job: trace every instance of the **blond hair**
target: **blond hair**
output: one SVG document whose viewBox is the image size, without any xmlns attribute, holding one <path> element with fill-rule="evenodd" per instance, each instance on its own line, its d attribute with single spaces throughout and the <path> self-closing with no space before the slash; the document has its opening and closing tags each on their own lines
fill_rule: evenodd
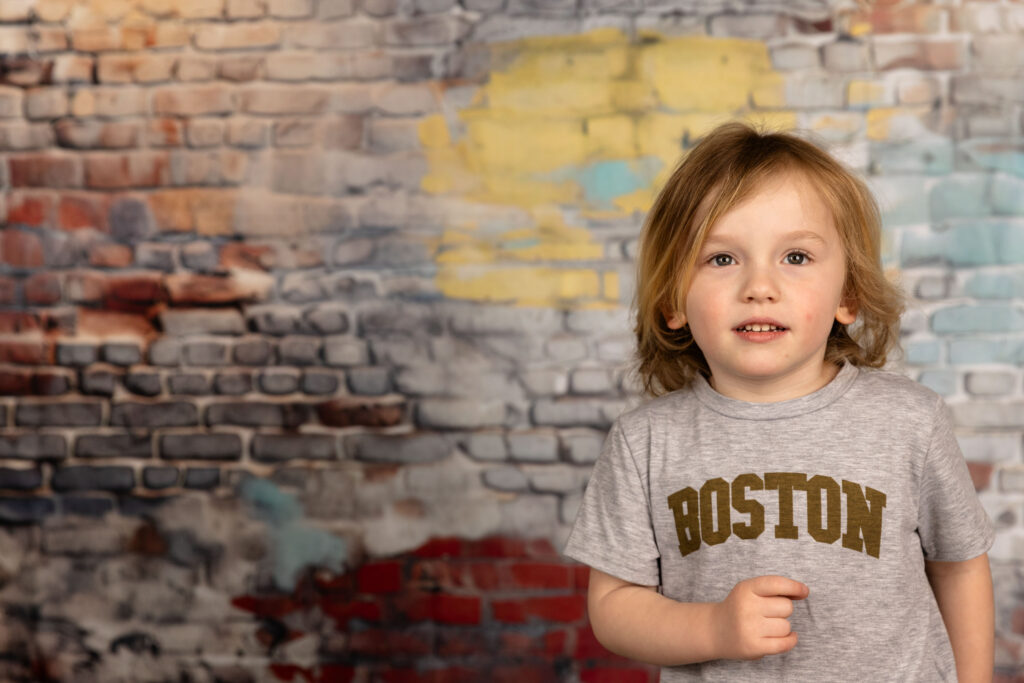
<svg viewBox="0 0 1024 683">
<path fill-rule="evenodd" d="M 698 373 L 710 377 L 710 370 L 688 327 L 673 331 L 666 324 L 665 313 L 684 310 L 685 297 L 698 253 L 716 221 L 779 172 L 798 172 L 806 177 L 829 209 L 842 242 L 846 269 L 844 299 L 856 309 L 858 320 L 849 327 L 834 320 L 825 355 L 826 362 L 838 363 L 845 361 L 858 366 L 881 367 L 897 343 L 904 296 L 885 276 L 881 264 L 881 224 L 877 205 L 865 184 L 822 149 L 794 134 L 759 132 L 747 124 L 735 122 L 721 125 L 701 140 L 681 161 L 657 197 L 646 218 L 639 245 L 635 299 L 638 372 L 645 394 L 655 396 L 688 386 Z"/>
</svg>

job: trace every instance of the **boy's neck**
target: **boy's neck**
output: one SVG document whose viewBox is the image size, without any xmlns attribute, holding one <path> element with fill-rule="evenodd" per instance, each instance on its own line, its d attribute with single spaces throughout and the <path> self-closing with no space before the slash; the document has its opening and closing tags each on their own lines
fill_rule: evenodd
<svg viewBox="0 0 1024 683">
<path fill-rule="evenodd" d="M 713 374 L 708 380 L 709 385 L 718 393 L 732 399 L 755 403 L 774 403 L 798 398 L 815 392 L 830 383 L 840 371 L 840 367 L 834 363 L 822 361 L 820 372 L 808 371 L 796 377 L 789 377 L 782 380 L 771 378 L 748 380 L 730 377 L 725 382 L 717 381 Z"/>
</svg>

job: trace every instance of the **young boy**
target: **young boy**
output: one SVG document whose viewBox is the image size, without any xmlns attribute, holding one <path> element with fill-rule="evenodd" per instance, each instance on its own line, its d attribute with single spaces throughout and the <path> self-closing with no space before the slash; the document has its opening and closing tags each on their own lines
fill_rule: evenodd
<svg viewBox="0 0 1024 683">
<path fill-rule="evenodd" d="M 636 327 L 641 378 L 652 401 L 619 417 L 608 435 L 567 544 L 566 554 L 590 566 L 589 609 L 594 633 L 610 651 L 663 667 L 661 680 L 989 681 L 993 673 L 994 608 L 987 552 L 993 540 L 993 527 L 977 499 L 945 406 L 936 394 L 898 374 L 879 370 L 897 340 L 902 298 L 881 272 L 879 213 L 867 188 L 822 150 L 790 134 L 762 134 L 735 122 L 716 129 L 692 150 L 670 178 L 648 216 L 639 248 Z"/>
</svg>

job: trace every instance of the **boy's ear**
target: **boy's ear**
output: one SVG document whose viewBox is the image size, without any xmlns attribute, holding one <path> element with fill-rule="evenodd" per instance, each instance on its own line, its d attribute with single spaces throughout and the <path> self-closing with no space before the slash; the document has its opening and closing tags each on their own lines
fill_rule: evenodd
<svg viewBox="0 0 1024 683">
<path fill-rule="evenodd" d="M 856 320 L 858 308 L 856 299 L 852 298 L 844 298 L 837 309 L 835 319 L 841 324 L 847 325 L 851 324 Z"/>
<path fill-rule="evenodd" d="M 681 312 L 674 312 L 663 309 L 662 313 L 665 319 L 668 328 L 674 330 L 678 330 L 682 328 L 687 324 L 685 313 Z"/>
</svg>

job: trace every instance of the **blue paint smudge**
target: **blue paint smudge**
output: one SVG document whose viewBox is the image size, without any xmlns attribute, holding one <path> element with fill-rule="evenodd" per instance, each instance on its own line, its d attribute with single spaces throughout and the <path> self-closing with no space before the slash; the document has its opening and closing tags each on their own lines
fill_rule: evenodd
<svg viewBox="0 0 1024 683">
<path fill-rule="evenodd" d="M 644 157 L 636 160 L 622 160 L 600 161 L 582 167 L 576 166 L 566 167 L 546 175 L 545 179 L 557 182 L 573 181 L 579 184 L 583 191 L 585 201 L 602 209 L 612 209 L 616 198 L 653 185 L 654 179 L 662 166 L 661 160 L 655 157 Z"/>
<path fill-rule="evenodd" d="M 322 530 L 305 525 L 303 507 L 293 496 L 280 490 L 272 483 L 264 479 L 253 478 L 243 481 L 239 488 L 241 498 L 251 506 L 256 516 L 267 523 L 271 543 L 274 580 L 278 587 L 289 591 L 293 590 L 303 569 L 309 566 L 325 567 L 335 572 L 341 572 L 347 558 L 347 547 L 344 540 Z"/>
<path fill-rule="evenodd" d="M 983 140 L 963 141 L 959 147 L 972 162 L 985 169 L 1005 172 L 1020 177 L 1024 177 L 1024 144 L 1017 142 Z"/>
</svg>

